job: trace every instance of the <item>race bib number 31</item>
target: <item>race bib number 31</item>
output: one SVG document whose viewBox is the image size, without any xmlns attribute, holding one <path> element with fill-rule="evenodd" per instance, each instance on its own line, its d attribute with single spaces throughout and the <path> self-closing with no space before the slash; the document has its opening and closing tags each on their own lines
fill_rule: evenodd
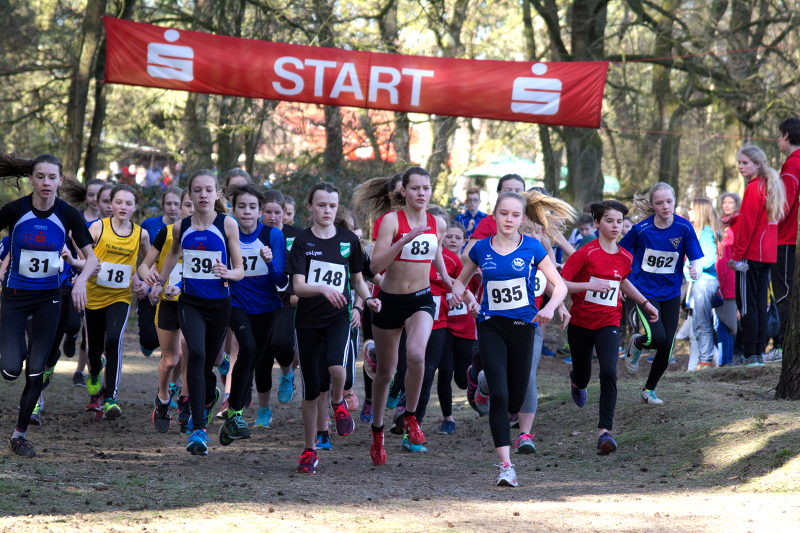
<svg viewBox="0 0 800 533">
<path fill-rule="evenodd" d="M 97 276 L 97 284 L 104 287 L 121 289 L 128 288 L 130 285 L 132 268 L 131 265 L 123 265 L 107 262 L 101 262 L 100 266 L 100 270 Z"/>
<path fill-rule="evenodd" d="M 651 249 L 647 248 L 644 253 L 641 267 L 643 271 L 655 274 L 671 274 L 675 272 L 679 256 L 678 252 L 671 252 Z"/>
<path fill-rule="evenodd" d="M 43 251 L 22 249 L 20 252 L 19 269 L 19 273 L 25 277 L 34 278 L 41 278 L 50 277 L 58 274 L 61 268 L 61 260 L 59 252 L 55 251 Z"/>
<path fill-rule="evenodd" d="M 438 240 L 435 235 L 426 233 L 418 236 L 413 240 L 405 245 L 401 251 L 400 258 L 404 260 L 419 261 L 425 261 L 434 260 L 438 244 Z"/>
<path fill-rule="evenodd" d="M 608 280 L 611 289 L 605 293 L 597 291 L 586 291 L 584 301 L 594 303 L 600 305 L 612 307 L 616 307 L 618 302 L 620 281 L 616 280 Z M 600 280 L 601 278 L 590 277 L 590 281 Z"/>
<path fill-rule="evenodd" d="M 221 259 L 221 251 L 183 250 L 183 277 L 191 279 L 218 279 L 212 271 L 213 266 Z"/>
<path fill-rule="evenodd" d="M 489 307 L 489 310 L 495 311 L 516 309 L 529 304 L 527 296 L 526 282 L 525 278 L 514 278 L 514 279 L 502 281 L 489 281 L 486 288 Z"/>
<path fill-rule="evenodd" d="M 311 259 L 307 279 L 308 284 L 317 286 L 324 285 L 332 287 L 344 293 L 345 279 L 345 266 L 340 264 L 334 264 L 322 261 L 318 261 Z"/>
</svg>

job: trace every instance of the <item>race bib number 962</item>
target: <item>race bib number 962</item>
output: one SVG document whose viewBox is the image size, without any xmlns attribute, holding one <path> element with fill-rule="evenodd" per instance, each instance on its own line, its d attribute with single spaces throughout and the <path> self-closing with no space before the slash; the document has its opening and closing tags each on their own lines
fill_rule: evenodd
<svg viewBox="0 0 800 533">
<path fill-rule="evenodd" d="M 528 305 L 526 282 L 525 278 L 514 278 L 514 279 L 502 281 L 489 281 L 487 284 L 487 294 L 489 309 L 495 311 L 516 309 Z"/>
<path fill-rule="evenodd" d="M 659 250 L 655 250 L 647 248 L 644 253 L 641 267 L 643 271 L 655 274 L 671 274 L 675 272 L 679 256 L 678 252 L 671 252 Z"/>
</svg>

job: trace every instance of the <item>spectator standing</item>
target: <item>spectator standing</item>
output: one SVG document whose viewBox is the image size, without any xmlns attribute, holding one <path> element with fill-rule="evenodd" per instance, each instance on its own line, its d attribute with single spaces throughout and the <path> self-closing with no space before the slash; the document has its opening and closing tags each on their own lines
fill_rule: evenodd
<svg viewBox="0 0 800 533">
<path fill-rule="evenodd" d="M 455 217 L 455 221 L 460 223 L 466 228 L 467 236 L 467 240 L 471 237 L 481 220 L 489 215 L 479 210 L 481 197 L 479 188 L 471 188 L 466 191 L 465 208 L 464 212 Z"/>
</svg>

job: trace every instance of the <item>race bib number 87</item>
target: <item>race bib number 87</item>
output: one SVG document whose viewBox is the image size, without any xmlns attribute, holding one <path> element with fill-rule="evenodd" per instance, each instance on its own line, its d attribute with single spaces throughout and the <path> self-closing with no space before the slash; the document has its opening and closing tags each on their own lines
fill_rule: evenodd
<svg viewBox="0 0 800 533">
<path fill-rule="evenodd" d="M 655 274 L 671 274 L 675 272 L 679 256 L 678 252 L 671 252 L 659 250 L 655 250 L 647 248 L 644 253 L 641 267 L 643 271 Z"/>
<path fill-rule="evenodd" d="M 489 310 L 495 311 L 516 309 L 528 305 L 526 282 L 525 278 L 514 278 L 514 279 L 502 281 L 489 281 L 487 284 L 487 294 Z"/>
</svg>

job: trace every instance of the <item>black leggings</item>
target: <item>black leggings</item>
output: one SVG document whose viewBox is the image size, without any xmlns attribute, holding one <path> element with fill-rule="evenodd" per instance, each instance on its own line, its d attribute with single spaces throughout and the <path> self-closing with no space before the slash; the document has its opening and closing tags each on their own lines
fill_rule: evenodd
<svg viewBox="0 0 800 533">
<path fill-rule="evenodd" d="M 741 342 L 744 355 L 749 356 L 761 354 L 764 350 L 769 338 L 767 331 L 768 317 L 768 291 L 770 279 L 771 264 L 757 261 L 747 260 L 749 268 L 746 272 L 736 271 L 736 296 L 737 306 L 741 315 Z"/>
<path fill-rule="evenodd" d="M 275 360 L 281 367 L 287 367 L 291 365 L 295 356 L 294 307 L 284 307 L 274 311 L 272 326 L 269 331 L 268 347 L 261 351 L 254 370 L 257 393 L 266 393 L 272 391 L 272 370 Z"/>
<path fill-rule="evenodd" d="M 644 348 L 655 349 L 656 353 L 644 389 L 654 390 L 663 374 L 668 366 L 672 351 L 679 318 L 680 304 L 680 295 L 670 300 L 662 301 L 650 300 L 650 303 L 659 311 L 659 320 L 654 323 L 648 322 L 648 316 L 640 305 L 636 304 L 639 321 L 645 330 L 645 335 L 637 339 L 636 347 L 640 349 Z"/>
<path fill-rule="evenodd" d="M 106 360 L 104 386 L 101 392 L 104 398 L 117 399 L 122 367 L 122 353 L 123 337 L 130 307 L 127 302 L 115 302 L 105 307 L 97 309 L 85 309 L 85 315 L 88 349 L 87 353 L 90 374 L 96 376 L 101 372 L 101 357 L 105 352 Z"/>
<path fill-rule="evenodd" d="M 46 363 L 46 368 L 53 368 L 57 363 L 61 355 L 60 345 L 64 335 L 70 333 L 70 327 L 72 327 L 75 335 L 80 327 L 80 316 L 75 310 L 72 301 L 71 295 L 72 287 L 61 287 L 61 293 L 62 303 L 56 332 L 52 347 Z M 77 327 L 74 326 L 77 321 Z"/>
<path fill-rule="evenodd" d="M 138 300 L 137 305 L 139 342 L 142 347 L 147 350 L 155 350 L 160 345 L 156 329 L 155 322 L 156 306 L 152 305 L 148 297 Z"/>
<path fill-rule="evenodd" d="M 571 324 L 568 327 L 568 338 L 572 359 L 572 369 L 570 376 L 574 384 L 580 389 L 585 389 L 591 379 L 592 363 L 592 348 L 596 351 L 600 368 L 600 375 L 599 422 L 598 428 L 612 430 L 617 395 L 616 372 L 618 357 L 619 327 L 612 325 L 596 329 L 589 329 Z"/>
<path fill-rule="evenodd" d="M 340 318 L 331 324 L 317 328 L 296 328 L 297 343 L 304 387 L 303 398 L 309 401 L 315 400 L 320 394 L 330 389 L 330 376 L 328 368 L 332 366 L 345 366 L 350 334 L 349 321 L 345 318 Z"/>
<path fill-rule="evenodd" d="M 358 349 L 360 341 L 360 333 L 359 328 L 351 328 L 350 337 L 348 344 L 347 360 L 345 365 L 346 371 L 346 378 L 344 386 L 344 390 L 349 390 L 353 388 L 355 380 L 355 372 Z"/>
<path fill-rule="evenodd" d="M 443 417 L 446 418 L 452 415 L 452 387 L 451 382 L 455 380 L 456 385 L 464 391 L 467 387 L 467 369 L 472 361 L 474 354 L 477 350 L 477 341 L 458 337 L 451 334 L 451 350 L 446 351 L 440 360 L 437 387 L 437 392 Z"/>
<path fill-rule="evenodd" d="M 26 432 L 30 417 L 41 393 L 45 366 L 54 341 L 58 322 L 52 319 L 60 314 L 61 302 L 60 290 L 27 290 L 4 288 L 0 300 L 3 304 L 0 308 L 0 372 L 5 380 L 13 380 L 21 376 L 23 364 L 25 361 L 26 383 L 21 396 L 17 427 L 17 431 Z M 30 349 L 26 343 L 26 325 L 29 316 L 32 317 L 32 333 L 30 337 Z"/>
<path fill-rule="evenodd" d="M 416 411 L 416 418 L 421 422 L 424 418 L 429 400 L 435 374 L 445 353 L 451 352 L 452 335 L 448 329 L 444 327 L 432 331 L 426 348 L 424 374 Z"/>
<path fill-rule="evenodd" d="M 213 403 L 215 396 L 216 380 L 213 370 L 216 357 L 225 339 L 231 313 L 230 298 L 214 299 L 202 299 L 182 293 L 178 300 L 179 323 L 188 348 L 187 373 L 188 396 L 193 417 L 193 430 L 205 429 L 206 425 L 205 408 Z"/>
<path fill-rule="evenodd" d="M 228 399 L 230 408 L 236 411 L 241 410 L 246 403 L 248 391 L 251 391 L 252 378 L 255 365 L 266 349 L 272 328 L 274 312 L 255 314 L 248 314 L 241 309 L 232 306 L 230 316 L 230 328 L 233 332 L 239 344 L 239 349 L 237 359 L 231 374 L 231 385 L 230 394 Z"/>
<path fill-rule="evenodd" d="M 518 413 L 526 394 L 531 364 L 535 330 L 532 324 L 500 316 L 480 322 L 478 326 L 478 338 L 482 365 L 491 395 L 489 419 L 492 436 L 495 447 L 511 446 L 510 436 L 509 413 Z"/>
</svg>

